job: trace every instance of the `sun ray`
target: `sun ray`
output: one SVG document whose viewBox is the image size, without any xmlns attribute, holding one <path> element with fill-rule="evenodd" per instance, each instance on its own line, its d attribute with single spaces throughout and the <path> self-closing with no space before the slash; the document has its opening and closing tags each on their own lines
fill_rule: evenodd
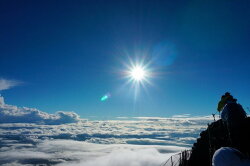
<svg viewBox="0 0 250 166">
<path fill-rule="evenodd" d="M 146 58 L 144 57 L 140 58 L 142 59 L 135 58 L 137 59 L 133 59 L 130 57 L 129 56 L 126 64 L 123 60 L 123 64 L 125 68 L 126 69 L 122 70 L 122 74 L 127 80 L 125 81 L 125 85 L 130 85 L 130 89 L 134 94 L 134 99 L 137 100 L 138 96 L 141 92 L 141 90 L 146 91 L 147 95 L 148 93 L 148 85 L 152 85 L 152 84 L 151 80 L 154 75 L 152 67 L 151 69 L 150 61 L 146 61 Z"/>
</svg>

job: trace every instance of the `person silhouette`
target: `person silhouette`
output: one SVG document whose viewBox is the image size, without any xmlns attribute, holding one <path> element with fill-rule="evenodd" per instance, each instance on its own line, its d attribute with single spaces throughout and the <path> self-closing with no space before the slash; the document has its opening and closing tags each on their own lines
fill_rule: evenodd
<svg viewBox="0 0 250 166">
<path fill-rule="evenodd" d="M 234 99 L 232 95 L 228 92 L 225 93 L 225 94 L 221 96 L 221 100 L 219 102 L 217 107 L 217 111 L 220 113 L 223 109 L 224 106 L 229 102 L 236 102 L 237 100 L 238 99 Z"/>
<path fill-rule="evenodd" d="M 247 115 L 245 111 L 242 106 L 238 103 L 237 104 L 237 99 L 233 98 L 233 96 L 228 93 L 224 95 L 227 97 L 223 99 L 224 105 L 221 111 L 221 117 L 223 124 L 226 128 L 228 132 L 229 139 L 231 146 L 238 148 L 241 146 L 241 142 L 242 142 L 239 136 L 242 134 L 241 131 L 241 129 L 244 123 L 243 123 Z"/>
</svg>

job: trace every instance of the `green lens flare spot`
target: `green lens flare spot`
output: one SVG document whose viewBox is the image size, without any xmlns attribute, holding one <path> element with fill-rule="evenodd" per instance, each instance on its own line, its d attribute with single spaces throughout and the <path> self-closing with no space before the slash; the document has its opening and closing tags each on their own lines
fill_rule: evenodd
<svg viewBox="0 0 250 166">
<path fill-rule="evenodd" d="M 107 93 L 103 96 L 102 96 L 100 100 L 103 102 L 104 101 L 108 100 L 111 96 L 111 94 L 109 93 Z"/>
<path fill-rule="evenodd" d="M 108 98 L 107 94 L 106 96 L 105 94 L 102 98 L 101 96 L 101 101 L 106 101 Z"/>
</svg>

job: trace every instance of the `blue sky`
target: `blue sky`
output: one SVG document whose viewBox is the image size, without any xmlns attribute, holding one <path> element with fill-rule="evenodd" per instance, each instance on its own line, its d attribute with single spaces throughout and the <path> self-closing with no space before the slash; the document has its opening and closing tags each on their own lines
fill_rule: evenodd
<svg viewBox="0 0 250 166">
<path fill-rule="evenodd" d="M 21 81 L 22 85 L 1 92 L 5 97 L 7 103 L 38 108 L 44 111 L 51 113 L 61 110 L 74 111 L 83 117 L 95 116 L 99 118 L 122 116 L 169 116 L 177 114 L 205 115 L 215 112 L 217 103 L 221 95 L 226 91 L 230 91 L 244 107 L 250 106 L 249 86 L 250 82 L 249 71 L 250 52 L 249 48 L 250 40 L 250 20 L 249 1 L 202 1 L 195 0 L 187 1 L 99 1 L 92 0 L 78 1 L 9 1 L 0 1 L 0 78 Z M 128 63 L 128 56 L 133 59 L 145 57 L 152 62 L 150 66 L 161 75 L 151 79 L 153 86 L 147 85 L 147 92 L 142 90 L 135 102 L 133 95 L 133 89 L 128 90 L 130 86 L 124 86 L 126 81 L 118 72 L 123 69 L 122 63 Z M 101 102 L 100 98 L 109 91 L 111 98 L 105 102 Z"/>
</svg>

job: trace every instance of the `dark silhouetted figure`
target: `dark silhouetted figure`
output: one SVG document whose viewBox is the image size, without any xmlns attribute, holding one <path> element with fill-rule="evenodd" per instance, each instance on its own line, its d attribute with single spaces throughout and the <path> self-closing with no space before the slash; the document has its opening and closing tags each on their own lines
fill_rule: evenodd
<svg viewBox="0 0 250 166">
<path fill-rule="evenodd" d="M 219 113 L 222 111 L 224 106 L 229 102 L 236 102 L 237 100 L 238 99 L 234 99 L 232 95 L 228 92 L 225 93 L 225 94 L 221 96 L 221 100 L 219 101 L 217 109 Z"/>
</svg>

